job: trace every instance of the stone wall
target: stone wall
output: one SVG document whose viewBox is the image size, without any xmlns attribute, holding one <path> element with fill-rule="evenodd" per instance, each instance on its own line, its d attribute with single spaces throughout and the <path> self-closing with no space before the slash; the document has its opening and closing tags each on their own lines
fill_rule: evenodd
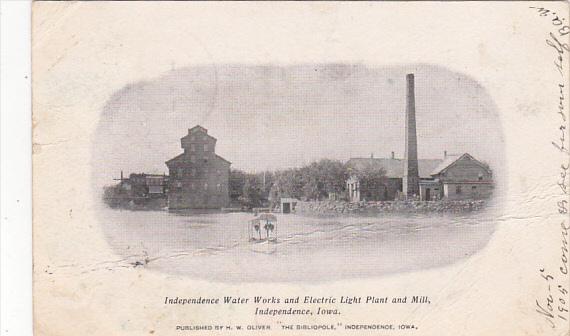
<svg viewBox="0 0 570 336">
<path fill-rule="evenodd" d="M 482 209 L 485 204 L 485 200 L 466 200 L 448 201 L 444 200 L 438 201 L 409 201 L 400 200 L 396 201 L 361 202 L 353 203 L 339 201 L 332 201 L 298 202 L 296 209 L 296 213 L 305 214 L 359 214 L 394 213 L 426 213 L 430 212 L 437 213 L 453 213 L 477 211 Z"/>
</svg>

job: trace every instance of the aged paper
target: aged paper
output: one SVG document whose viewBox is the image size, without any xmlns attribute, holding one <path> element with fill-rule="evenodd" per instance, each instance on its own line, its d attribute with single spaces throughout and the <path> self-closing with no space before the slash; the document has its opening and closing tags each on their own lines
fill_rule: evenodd
<svg viewBox="0 0 570 336">
<path fill-rule="evenodd" d="M 568 335 L 569 328 L 568 230 L 569 115 L 568 86 L 570 20 L 567 2 L 416 2 L 362 3 L 342 2 L 202 3 L 148 2 L 35 2 L 33 8 L 33 67 L 34 327 L 36 335 L 147 335 Z"/>
</svg>

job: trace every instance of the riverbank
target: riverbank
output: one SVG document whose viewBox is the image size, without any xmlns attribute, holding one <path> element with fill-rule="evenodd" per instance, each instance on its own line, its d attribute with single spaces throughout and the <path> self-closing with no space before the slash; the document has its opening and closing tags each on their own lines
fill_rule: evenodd
<svg viewBox="0 0 570 336">
<path fill-rule="evenodd" d="M 296 207 L 297 214 L 369 214 L 394 213 L 461 213 L 478 211 L 484 208 L 486 204 L 486 200 L 461 200 L 451 201 L 447 200 L 433 201 L 409 201 L 400 200 L 396 201 L 359 202 L 351 203 L 343 201 L 323 201 L 299 202 Z"/>
</svg>

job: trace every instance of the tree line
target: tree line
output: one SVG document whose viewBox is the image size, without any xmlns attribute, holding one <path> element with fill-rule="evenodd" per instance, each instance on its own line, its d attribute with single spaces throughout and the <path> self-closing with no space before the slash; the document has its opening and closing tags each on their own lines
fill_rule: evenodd
<svg viewBox="0 0 570 336">
<path fill-rule="evenodd" d="M 234 206 L 253 207 L 274 207 L 282 197 L 290 197 L 308 201 L 327 199 L 332 192 L 341 198 L 346 197 L 346 181 L 352 174 L 359 178 L 361 187 L 368 188 L 376 188 L 385 181 L 385 172 L 382 168 L 371 165 L 364 166 L 359 170 L 355 170 L 338 160 L 322 159 L 298 168 L 291 168 L 282 170 L 253 173 L 249 173 L 239 170 L 232 169 L 230 175 L 230 198 Z"/>
</svg>

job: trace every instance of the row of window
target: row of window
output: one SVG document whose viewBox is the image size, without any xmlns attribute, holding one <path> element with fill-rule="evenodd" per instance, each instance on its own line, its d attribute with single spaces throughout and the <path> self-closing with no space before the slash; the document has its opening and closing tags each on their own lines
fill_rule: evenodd
<svg viewBox="0 0 570 336">
<path fill-rule="evenodd" d="M 196 150 L 196 144 L 190 144 L 190 150 L 191 152 L 195 152 Z M 203 151 L 206 152 L 210 149 L 209 148 L 208 144 L 203 144 Z"/>
<path fill-rule="evenodd" d="M 481 173 L 479 173 L 477 179 L 480 181 L 482 181 L 484 177 L 485 176 Z M 447 176 L 446 172 L 442 172 L 441 175 L 442 177 L 446 177 Z"/>
<path fill-rule="evenodd" d="M 194 182 L 189 185 L 189 186 L 191 190 L 197 190 L 197 188 L 202 188 L 207 191 L 209 188 L 209 184 L 206 182 L 202 184 L 203 183 L 194 183 Z M 218 183 L 215 190 L 216 190 L 219 192 L 221 192 L 223 190 L 224 184 Z M 181 189 L 182 187 L 182 182 L 178 181 L 176 181 L 175 184 L 175 186 L 177 189 Z"/>
<path fill-rule="evenodd" d="M 193 134 L 190 138 L 191 141 L 195 141 L 197 137 L 194 135 Z M 203 137 L 202 135 L 202 140 L 207 140 L 208 138 L 208 136 L 204 135 Z"/>
<path fill-rule="evenodd" d="M 462 186 L 458 185 L 457 187 L 456 185 L 456 194 L 461 194 L 463 190 Z M 477 188 L 477 186 L 472 186 L 471 189 L 473 191 L 475 191 Z"/>
<path fill-rule="evenodd" d="M 197 162 L 197 156 L 192 154 L 191 156 L 190 154 L 190 162 L 194 163 Z M 206 164 L 208 161 L 208 160 L 207 156 L 206 157 L 205 155 L 203 160 Z M 203 154 L 206 155 L 208 154 Z"/>
<path fill-rule="evenodd" d="M 184 168 L 178 168 L 178 169 L 172 172 L 173 173 L 173 177 L 183 177 L 185 173 L 185 172 Z M 192 168 L 188 171 L 190 175 L 191 176 L 197 176 L 198 171 L 196 168 Z M 208 167 L 203 167 L 201 170 L 202 173 L 206 175 L 210 173 L 210 171 Z M 215 171 L 217 175 L 221 175 L 222 171 L 220 170 L 216 170 L 218 171 Z"/>
</svg>

